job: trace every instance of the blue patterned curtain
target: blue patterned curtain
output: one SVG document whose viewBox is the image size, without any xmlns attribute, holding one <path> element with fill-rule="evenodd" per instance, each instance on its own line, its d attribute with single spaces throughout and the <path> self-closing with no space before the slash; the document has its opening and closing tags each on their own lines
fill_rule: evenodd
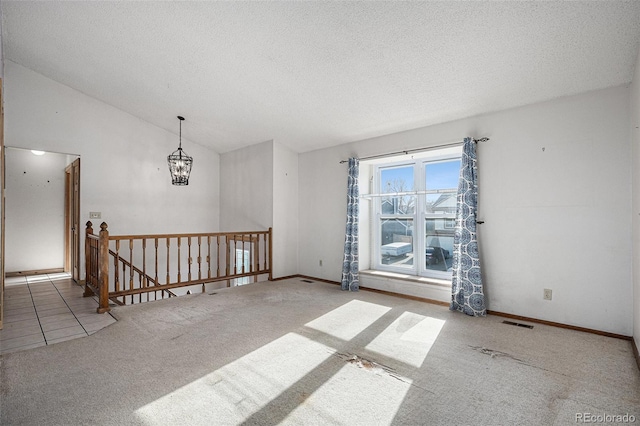
<svg viewBox="0 0 640 426">
<path fill-rule="evenodd" d="M 482 316 L 486 315 L 476 229 L 477 197 L 477 167 L 476 144 L 471 138 L 465 138 L 461 162 L 460 175 L 457 195 L 456 218 L 456 224 L 453 249 L 454 253 L 452 283 L 452 296 L 450 309 L 460 311 L 472 316 Z"/>
<path fill-rule="evenodd" d="M 359 186 L 358 182 L 359 168 L 359 158 L 349 158 L 348 182 L 347 195 L 347 210 L 346 231 L 344 247 L 344 255 L 341 286 L 342 290 L 359 291 L 358 243 L 358 228 L 359 206 Z"/>
</svg>

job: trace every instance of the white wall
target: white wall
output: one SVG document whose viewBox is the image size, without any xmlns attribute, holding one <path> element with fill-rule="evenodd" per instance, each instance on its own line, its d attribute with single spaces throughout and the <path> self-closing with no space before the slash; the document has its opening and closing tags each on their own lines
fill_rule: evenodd
<svg viewBox="0 0 640 426">
<path fill-rule="evenodd" d="M 273 141 L 268 141 L 263 143 L 223 154 L 221 158 L 221 227 L 223 231 L 243 231 L 262 230 L 273 227 L 273 277 L 278 277 L 297 274 L 298 260 L 298 173 L 297 154 L 280 144 Z"/>
<path fill-rule="evenodd" d="M 4 55 L 2 39 L 2 20 L 3 22 L 2 13 L 2 9 L 0 5 L 0 78 L 4 78 Z"/>
<path fill-rule="evenodd" d="M 6 272 L 15 272 L 59 268 L 64 268 L 64 229 L 65 168 L 68 164 L 66 155 L 51 153 L 39 156 L 34 155 L 30 150 L 7 148 L 6 153 L 5 195 L 6 199 L 5 224 L 6 228 L 5 241 L 7 249 L 5 260 Z"/>
<path fill-rule="evenodd" d="M 7 60 L 5 66 L 5 145 L 81 155 L 81 220 L 83 224 L 88 220 L 90 211 L 101 212 L 102 218 L 93 222 L 107 221 L 111 234 L 206 232 L 215 232 L 219 230 L 220 207 L 219 202 L 219 154 L 183 139 L 183 149 L 195 158 L 189 186 L 179 187 L 171 185 L 166 156 L 177 148 L 178 136 L 155 126 Z M 178 128 L 178 120 L 173 116 L 166 119 L 175 121 Z M 188 116 L 182 126 L 189 126 Z"/>
<path fill-rule="evenodd" d="M 220 218 L 220 226 L 222 231 L 244 231 L 265 230 L 273 226 L 273 141 L 268 141 L 221 155 L 220 184 L 220 202 L 223 207 Z"/>
<path fill-rule="evenodd" d="M 279 277 L 293 275 L 298 273 L 298 203 L 299 197 L 298 178 L 298 154 L 278 143 L 274 142 L 273 149 L 274 156 L 273 169 L 273 253 L 274 259 L 273 270 L 273 277 Z"/>
<path fill-rule="evenodd" d="M 479 231 L 488 309 L 627 335 L 632 333 L 632 308 L 630 216 L 631 166 L 629 136 L 629 90 L 625 87 L 618 87 L 381 137 L 303 154 L 299 158 L 300 184 L 299 240 L 300 248 L 299 273 L 340 281 L 346 202 L 346 166 L 338 162 L 352 155 L 361 157 L 458 141 L 467 136 L 492 138 L 479 147 L 479 218 L 486 221 Z M 412 294 L 448 301 L 447 293 L 434 286 L 423 285 L 411 290 Z M 553 289 L 553 301 L 544 301 L 543 288 Z M 387 288 L 397 291 L 398 281 L 387 283 Z M 361 277 L 362 285 L 367 286 L 367 277 Z"/>
<path fill-rule="evenodd" d="M 632 234 L 633 242 L 633 287 L 634 319 L 633 334 L 637 348 L 640 348 L 640 192 L 640 81 L 640 49 L 639 51 L 635 66 L 635 72 L 632 83 L 630 87 L 630 105 L 631 117 L 630 124 L 631 138 L 633 153 L 633 166 L 632 197 L 633 203 L 632 214 L 633 230 Z"/>
</svg>

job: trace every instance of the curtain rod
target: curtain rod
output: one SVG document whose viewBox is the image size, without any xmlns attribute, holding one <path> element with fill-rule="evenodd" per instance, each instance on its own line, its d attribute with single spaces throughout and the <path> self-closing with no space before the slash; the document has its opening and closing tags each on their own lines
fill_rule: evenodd
<svg viewBox="0 0 640 426">
<path fill-rule="evenodd" d="M 406 155 L 410 153 L 425 151 L 435 149 L 448 147 L 458 145 L 463 143 L 463 141 L 457 142 L 438 145 L 401 151 L 385 154 L 381 154 L 359 158 L 359 160 L 367 160 L 371 159 L 388 157 L 392 156 L 401 155 Z M 474 143 L 485 142 L 491 140 L 487 137 L 477 139 L 473 139 Z M 341 160 L 339 164 L 347 163 L 349 160 Z"/>
</svg>

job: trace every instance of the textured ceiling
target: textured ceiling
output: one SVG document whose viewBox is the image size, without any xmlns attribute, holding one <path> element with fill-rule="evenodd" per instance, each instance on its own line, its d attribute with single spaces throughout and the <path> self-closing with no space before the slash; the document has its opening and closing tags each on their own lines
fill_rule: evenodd
<svg viewBox="0 0 640 426">
<path fill-rule="evenodd" d="M 4 54 L 6 58 L 172 132 L 177 133 L 177 115 L 186 116 L 182 135 L 221 153 L 272 139 L 300 152 L 630 82 L 640 42 L 640 1 L 574 2 L 88 2 L 53 2 L 2 1 Z"/>
</svg>

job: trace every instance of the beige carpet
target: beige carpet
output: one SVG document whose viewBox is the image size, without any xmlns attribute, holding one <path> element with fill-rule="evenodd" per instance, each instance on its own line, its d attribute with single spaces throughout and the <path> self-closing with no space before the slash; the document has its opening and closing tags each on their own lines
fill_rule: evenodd
<svg viewBox="0 0 640 426">
<path fill-rule="evenodd" d="M 118 322 L 86 338 L 1 356 L 0 424 L 5 425 L 229 425 L 243 424 L 374 425 L 398 424 L 415 425 L 466 424 L 497 425 L 533 424 L 537 425 L 576 424 L 576 416 L 634 416 L 640 423 L 640 374 L 633 358 L 630 342 L 535 324 L 533 329 L 503 324 L 500 317 L 471 318 L 439 306 L 369 292 L 347 293 L 330 284 L 294 279 L 271 283 L 261 283 L 173 299 L 113 309 Z"/>
</svg>

